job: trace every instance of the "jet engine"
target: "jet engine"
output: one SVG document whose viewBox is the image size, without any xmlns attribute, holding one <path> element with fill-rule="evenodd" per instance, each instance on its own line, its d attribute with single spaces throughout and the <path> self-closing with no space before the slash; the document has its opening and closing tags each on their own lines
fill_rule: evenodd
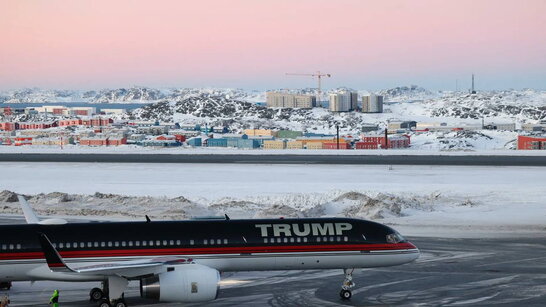
<svg viewBox="0 0 546 307">
<path fill-rule="evenodd" d="M 151 277 L 141 279 L 140 284 L 140 293 L 142 298 L 155 299 L 162 302 L 202 302 L 216 299 L 219 287 L 220 275 L 218 271 L 209 267 L 193 263 L 169 267 L 168 271 Z"/>
</svg>

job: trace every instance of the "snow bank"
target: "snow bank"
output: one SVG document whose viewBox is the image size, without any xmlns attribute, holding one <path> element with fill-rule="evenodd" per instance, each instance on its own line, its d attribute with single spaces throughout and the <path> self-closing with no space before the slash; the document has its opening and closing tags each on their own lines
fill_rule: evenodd
<svg viewBox="0 0 546 307">
<path fill-rule="evenodd" d="M 146 213 L 156 219 L 181 219 L 195 216 L 227 214 L 234 218 L 343 216 L 370 219 L 393 225 L 405 234 L 434 235 L 481 235 L 485 232 L 495 236 L 528 233 L 546 235 L 546 209 L 543 167 L 402 166 L 342 165 L 268 165 L 198 164 L 68 163 L 2 163 L 0 167 L 1 174 L 0 192 L 0 214 L 21 214 L 13 192 L 25 194 L 40 214 L 67 216 L 85 216 L 90 218 L 142 220 Z"/>
</svg>

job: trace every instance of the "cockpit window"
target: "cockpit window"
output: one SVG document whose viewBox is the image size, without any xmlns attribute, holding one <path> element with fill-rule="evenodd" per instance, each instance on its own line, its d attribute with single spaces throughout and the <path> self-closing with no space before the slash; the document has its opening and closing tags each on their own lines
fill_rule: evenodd
<svg viewBox="0 0 546 307">
<path fill-rule="evenodd" d="M 386 241 L 389 243 L 395 244 L 396 243 L 400 243 L 406 241 L 404 237 L 397 232 L 390 234 L 386 236 Z"/>
</svg>

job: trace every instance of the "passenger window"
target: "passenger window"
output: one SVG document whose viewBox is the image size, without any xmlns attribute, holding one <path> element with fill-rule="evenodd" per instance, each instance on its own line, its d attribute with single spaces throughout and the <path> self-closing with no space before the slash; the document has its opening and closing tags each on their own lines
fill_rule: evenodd
<svg viewBox="0 0 546 307">
<path fill-rule="evenodd" d="M 8 248 L 7 247 L 4 243 L 2 246 L 3 251 L 4 250 Z"/>
<path fill-rule="evenodd" d="M 119 242 L 117 241 L 115 241 L 114 244 L 115 247 L 119 247 Z"/>
<path fill-rule="evenodd" d="M 303 242 L 307 242 L 307 237 L 304 237 L 303 240 Z"/>
<path fill-rule="evenodd" d="M 13 244 L 9 244 L 9 249 L 12 250 L 14 249 L 14 245 Z"/>
<path fill-rule="evenodd" d="M 21 244 L 16 244 L 16 249 L 21 249 Z"/>
<path fill-rule="evenodd" d="M 341 241 L 341 237 L 337 236 L 339 237 L 336 237 L 338 243 L 339 242 Z"/>
<path fill-rule="evenodd" d="M 85 243 L 84 242 L 80 242 L 80 248 L 85 248 Z"/>
<path fill-rule="evenodd" d="M 108 247 L 112 247 L 112 243 L 110 240 L 108 243 Z"/>
<path fill-rule="evenodd" d="M 53 247 L 56 248 L 57 248 L 57 244 L 56 243 L 52 243 Z"/>
<path fill-rule="evenodd" d="M 99 243 L 98 242 L 94 242 L 94 247 L 99 247 Z"/>
<path fill-rule="evenodd" d="M 149 246 L 154 246 L 154 243 L 151 239 L 149 242 Z"/>
<path fill-rule="evenodd" d="M 64 244 L 63 243 L 59 243 L 59 247 L 62 248 L 64 247 Z"/>
<path fill-rule="evenodd" d="M 167 241 L 165 240 L 163 240 L 163 245 L 166 246 L 167 246 Z"/>
<path fill-rule="evenodd" d="M 216 241 L 217 244 L 222 244 L 222 240 L 221 239 L 217 239 L 217 243 Z"/>
<path fill-rule="evenodd" d="M 147 246 L 147 241 L 142 241 L 142 246 Z"/>
<path fill-rule="evenodd" d="M 176 245 L 180 245 L 181 243 L 181 241 L 180 240 L 176 240 Z"/>
<path fill-rule="evenodd" d="M 126 246 L 126 242 L 124 241 L 122 241 L 121 244 L 122 247 L 125 247 Z"/>
<path fill-rule="evenodd" d="M 92 247 L 92 242 L 88 242 L 87 245 L 88 248 Z"/>
<path fill-rule="evenodd" d="M 67 243 L 66 244 L 66 248 L 71 248 L 71 244 L 69 242 Z"/>
<path fill-rule="evenodd" d="M 170 240 L 169 243 L 172 247 L 174 244 L 175 244 L 173 240 Z"/>
<path fill-rule="evenodd" d="M 316 240 L 317 242 L 321 242 L 321 238 L 319 237 L 317 237 Z"/>
<path fill-rule="evenodd" d="M 204 245 L 208 245 L 208 240 L 207 239 L 203 239 L 205 240 L 203 241 Z"/>
<path fill-rule="evenodd" d="M 190 240 L 190 245 L 194 245 L 194 240 Z"/>
<path fill-rule="evenodd" d="M 277 238 L 277 243 L 281 243 L 281 238 Z"/>
<path fill-rule="evenodd" d="M 161 241 L 160 240 L 156 240 L 156 246 L 161 246 Z"/>
<path fill-rule="evenodd" d="M 334 237 L 330 237 L 330 242 L 334 242 Z"/>
<path fill-rule="evenodd" d="M 228 244 L 228 239 L 224 239 L 223 242 L 224 240 L 224 244 Z"/>
<path fill-rule="evenodd" d="M 346 236 L 344 236 L 344 241 L 347 242 L 348 241 L 348 237 Z"/>
<path fill-rule="evenodd" d="M 283 243 L 287 243 L 288 242 L 288 238 L 285 237 L 283 241 L 285 242 Z"/>
<path fill-rule="evenodd" d="M 215 242 L 214 239 L 211 239 L 210 242 L 211 245 L 214 245 Z"/>
<path fill-rule="evenodd" d="M 323 237 L 323 241 L 326 242 L 328 242 L 328 238 L 327 237 Z"/>
<path fill-rule="evenodd" d="M 101 247 L 105 247 L 106 245 L 104 241 L 102 242 L 101 243 Z"/>
<path fill-rule="evenodd" d="M 263 239 L 264 243 L 268 243 L 268 239 L 266 238 Z"/>
<path fill-rule="evenodd" d="M 301 238 L 299 237 L 297 237 L 296 240 L 299 244 L 301 242 Z"/>
<path fill-rule="evenodd" d="M 292 243 L 294 242 L 294 238 L 292 236 L 290 239 L 291 244 Z"/>
<path fill-rule="evenodd" d="M 129 241 L 128 244 L 128 246 L 132 247 L 133 245 L 133 241 Z"/>
</svg>

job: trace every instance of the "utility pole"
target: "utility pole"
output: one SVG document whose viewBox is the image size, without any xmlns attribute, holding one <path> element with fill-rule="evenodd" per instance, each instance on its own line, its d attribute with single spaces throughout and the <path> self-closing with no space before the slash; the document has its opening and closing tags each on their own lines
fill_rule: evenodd
<svg viewBox="0 0 546 307">
<path fill-rule="evenodd" d="M 388 131 L 386 127 L 384 132 L 385 144 L 385 148 L 387 151 L 388 147 Z"/>
<path fill-rule="evenodd" d="M 341 149 L 340 148 L 339 132 L 339 126 L 340 125 L 336 124 L 336 134 L 337 146 L 337 150 Z"/>
</svg>

